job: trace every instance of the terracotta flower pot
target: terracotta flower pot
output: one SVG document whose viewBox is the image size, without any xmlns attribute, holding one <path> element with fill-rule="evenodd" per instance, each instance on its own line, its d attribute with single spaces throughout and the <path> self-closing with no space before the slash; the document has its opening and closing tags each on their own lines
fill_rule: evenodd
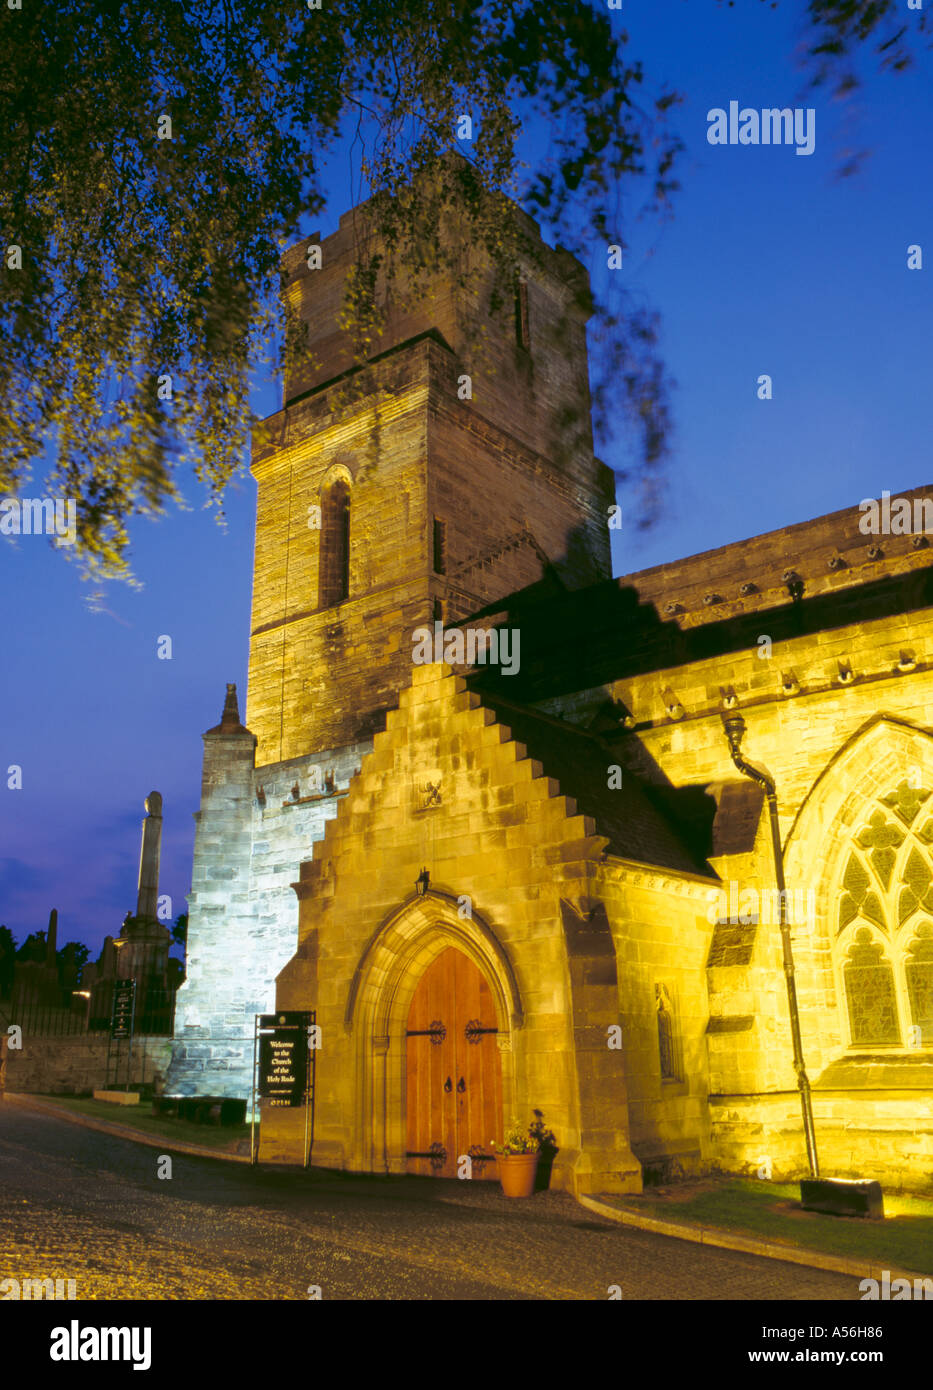
<svg viewBox="0 0 933 1390">
<path fill-rule="evenodd" d="M 533 1194 L 538 1163 L 539 1155 L 537 1151 L 519 1154 L 499 1154 L 497 1158 L 498 1172 L 503 1192 L 507 1197 L 529 1197 Z"/>
</svg>

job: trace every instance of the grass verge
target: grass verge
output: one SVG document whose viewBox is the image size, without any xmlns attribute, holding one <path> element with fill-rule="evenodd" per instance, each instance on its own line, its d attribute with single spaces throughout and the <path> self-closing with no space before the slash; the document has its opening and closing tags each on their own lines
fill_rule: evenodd
<svg viewBox="0 0 933 1390">
<path fill-rule="evenodd" d="M 63 1109 L 139 1130 L 151 1135 L 212 1148 L 222 1151 L 238 1152 L 238 1142 L 249 1137 L 250 1128 L 248 1124 L 224 1127 L 189 1123 L 168 1117 L 151 1115 L 149 1105 L 121 1106 L 88 1098 L 38 1095 L 34 1099 Z"/>
<path fill-rule="evenodd" d="M 724 1228 L 829 1255 L 885 1262 L 915 1272 L 933 1274 L 933 1200 L 902 1194 L 885 1194 L 885 1219 L 881 1221 L 825 1215 L 801 1210 L 799 1184 L 777 1184 L 738 1178 L 717 1180 L 704 1180 L 643 1197 L 621 1199 L 619 1206 L 674 1222 L 683 1220 L 716 1228 Z"/>
</svg>

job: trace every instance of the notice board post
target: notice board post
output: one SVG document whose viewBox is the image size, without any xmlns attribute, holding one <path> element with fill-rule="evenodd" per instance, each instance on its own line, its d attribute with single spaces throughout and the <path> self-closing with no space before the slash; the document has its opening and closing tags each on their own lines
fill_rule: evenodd
<svg viewBox="0 0 933 1390">
<path fill-rule="evenodd" d="M 126 1088 L 129 1089 L 135 1019 L 136 979 L 119 979 L 114 983 L 113 1002 L 107 1065 L 107 1084 L 110 1085 L 110 1065 L 114 1042 L 118 1043 L 113 1084 L 117 1084 L 119 1072 L 119 1043 L 128 1039 L 128 1051 Z"/>
<path fill-rule="evenodd" d="M 275 1014 L 255 1016 L 253 1102 L 251 1108 L 251 1162 L 255 1164 L 257 1157 L 255 1142 L 255 1098 L 257 1089 L 255 1063 L 258 1057 L 258 1096 L 272 1108 L 305 1106 L 304 1168 L 309 1166 L 313 1131 L 314 1058 L 312 1054 L 312 1041 L 315 1031 L 315 1011 L 285 1011 Z"/>
</svg>

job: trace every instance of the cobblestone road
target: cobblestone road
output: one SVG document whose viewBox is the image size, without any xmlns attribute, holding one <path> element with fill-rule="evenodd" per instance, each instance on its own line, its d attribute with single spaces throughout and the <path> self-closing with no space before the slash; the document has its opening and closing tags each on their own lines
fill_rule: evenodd
<svg viewBox="0 0 933 1390">
<path fill-rule="evenodd" d="M 503 1198 L 497 1184 L 268 1171 L 176 1154 L 170 1180 L 157 1177 L 159 1150 L 125 1142 L 7 1102 L 0 1104 L 0 1278 L 73 1278 L 79 1299 L 307 1299 L 312 1284 L 328 1299 L 606 1300 L 610 1285 L 620 1285 L 624 1299 L 858 1300 L 857 1279 L 632 1231 L 598 1219 L 564 1193 L 540 1194 L 527 1204 Z"/>
</svg>

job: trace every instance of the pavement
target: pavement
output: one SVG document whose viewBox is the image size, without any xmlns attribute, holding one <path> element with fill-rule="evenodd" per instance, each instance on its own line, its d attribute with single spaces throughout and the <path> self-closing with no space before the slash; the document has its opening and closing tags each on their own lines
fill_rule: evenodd
<svg viewBox="0 0 933 1390">
<path fill-rule="evenodd" d="M 861 1257 L 856 1259 L 830 1255 L 763 1238 L 739 1229 L 707 1225 L 685 1218 L 671 1219 L 668 1214 L 658 1216 L 632 1210 L 629 1199 L 612 1195 L 583 1196 L 575 1198 L 578 1204 L 604 1220 L 635 1230 L 723 1250 L 863 1279 L 870 1277 L 880 1279 L 883 1270 L 887 1270 L 890 1278 L 904 1277 L 913 1280 L 919 1272 L 897 1269 L 889 1263 Z M 16 1107 L 61 1119 L 75 1125 L 139 1145 L 158 1148 L 162 1152 L 181 1154 L 248 1166 L 251 1161 L 248 1155 L 144 1133 L 133 1127 L 73 1112 L 50 1101 L 8 1092 L 4 1100 Z M 261 1171 L 270 1171 L 273 1165 L 259 1165 Z M 275 1172 L 291 1171 L 274 1164 Z"/>
<path fill-rule="evenodd" d="M 55 1106 L 0 1103 L 0 1280 L 74 1279 L 77 1300 L 211 1300 L 472 1300 L 717 1302 L 859 1303 L 858 1279 L 634 1229 L 586 1210 L 566 1192 L 541 1192 L 528 1202 L 506 1198 L 496 1181 L 465 1181 L 244 1165 L 221 1157 L 173 1152 L 74 1122 Z"/>
</svg>

